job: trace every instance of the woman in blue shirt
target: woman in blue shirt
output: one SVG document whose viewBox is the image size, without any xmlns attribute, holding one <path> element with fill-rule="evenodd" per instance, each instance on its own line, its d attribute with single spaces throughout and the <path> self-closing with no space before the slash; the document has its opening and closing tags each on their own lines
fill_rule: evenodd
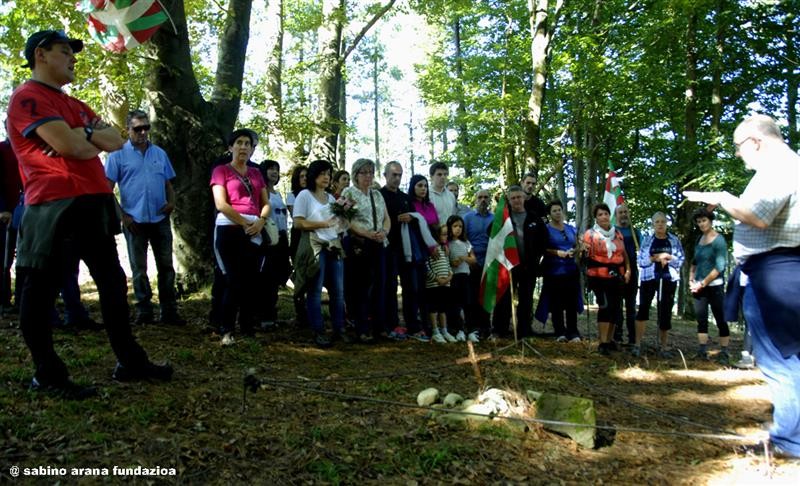
<svg viewBox="0 0 800 486">
<path fill-rule="evenodd" d="M 553 201 L 548 206 L 550 222 L 547 226 L 548 234 L 548 242 L 543 261 L 543 286 L 536 312 L 536 320 L 546 323 L 548 313 L 552 313 L 553 326 L 558 342 L 580 342 L 581 338 L 577 327 L 577 316 L 583 309 L 578 269 L 574 258 L 577 238 L 576 228 L 564 222 L 563 207 L 561 201 Z"/>
</svg>

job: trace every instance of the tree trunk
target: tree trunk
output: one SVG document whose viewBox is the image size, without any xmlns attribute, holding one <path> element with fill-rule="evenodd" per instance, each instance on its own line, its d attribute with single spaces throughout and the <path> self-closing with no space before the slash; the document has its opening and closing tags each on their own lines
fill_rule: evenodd
<svg viewBox="0 0 800 486">
<path fill-rule="evenodd" d="M 347 117 L 347 77 L 343 75 L 340 85 L 341 90 L 340 95 L 340 114 L 342 122 L 341 128 L 338 135 L 337 153 L 336 166 L 342 169 L 346 169 L 346 153 L 348 132 Z M 347 67 L 345 63 L 342 67 L 343 74 L 346 74 Z"/>
<path fill-rule="evenodd" d="M 380 167 L 380 128 L 379 123 L 380 119 L 379 114 L 380 105 L 379 94 L 379 56 L 378 41 L 376 38 L 374 48 L 372 55 L 372 69 L 373 99 L 373 119 L 374 141 L 375 159 L 376 167 Z"/>
<path fill-rule="evenodd" d="M 795 151 L 800 149 L 800 134 L 798 124 L 798 91 L 800 88 L 800 72 L 797 68 L 800 62 L 796 48 L 798 37 L 796 21 L 796 12 L 784 12 L 783 24 L 784 26 L 783 32 L 786 48 L 786 60 L 788 65 L 785 69 L 786 74 L 787 102 L 788 138 L 790 147 Z"/>
<path fill-rule="evenodd" d="M 693 6 L 689 6 L 685 41 L 686 45 L 686 89 L 685 93 L 684 146 L 685 162 L 687 167 L 693 167 L 699 162 L 697 138 L 697 90 L 698 86 L 697 71 L 697 12 Z M 674 229 L 680 239 L 685 242 L 685 253 L 691 256 L 694 252 L 694 241 L 688 237 L 692 234 L 691 206 L 683 205 L 678 209 Z M 693 307 L 686 304 L 686 299 L 688 284 L 689 265 L 684 265 L 681 271 L 682 275 L 677 294 L 677 313 L 687 318 L 693 318 Z M 681 187 L 688 187 L 690 180 L 684 180 Z"/>
<path fill-rule="evenodd" d="M 341 40 L 343 27 L 346 16 L 344 0 L 322 0 L 322 22 L 318 30 L 318 58 L 317 63 L 319 75 L 318 90 L 318 102 L 315 118 L 315 123 L 317 131 L 309 156 L 309 160 L 323 159 L 334 162 L 336 158 L 337 139 L 342 121 L 340 117 L 340 102 L 342 75 L 341 48 Z"/>
<path fill-rule="evenodd" d="M 284 133 L 283 118 L 282 87 L 283 52 L 284 22 L 284 0 L 268 0 L 266 14 L 267 19 L 266 26 L 268 36 L 265 40 L 265 49 L 268 54 L 267 62 L 266 99 L 264 110 L 267 123 L 269 140 L 268 140 L 270 152 L 283 154 L 289 151 Z"/>
<path fill-rule="evenodd" d="M 177 199 L 172 221 L 175 232 L 175 251 L 184 288 L 191 291 L 209 282 L 213 274 L 212 251 L 213 206 L 208 186 L 211 160 L 226 150 L 225 139 L 232 130 L 238 113 L 246 49 L 248 40 L 251 0 L 230 0 L 225 27 L 219 41 L 219 54 L 214 95 L 211 103 L 204 100 L 193 72 L 184 6 L 181 0 L 164 0 L 164 6 L 170 12 L 178 34 L 169 29 L 160 29 L 146 47 L 157 61 L 151 64 L 151 71 L 146 80 L 154 111 L 152 140 L 167 152 L 177 174 L 175 185 Z"/>
<path fill-rule="evenodd" d="M 461 31 L 460 18 L 456 17 L 454 24 L 455 71 L 457 86 L 457 97 L 456 120 L 457 120 L 459 156 L 464 162 L 465 176 L 472 177 L 471 158 L 470 156 L 468 131 L 466 117 L 467 116 L 463 75 L 463 62 L 461 46 Z"/>
<path fill-rule="evenodd" d="M 357 46 L 372 26 L 391 9 L 396 0 L 391 0 L 379 9 L 355 36 L 352 43 L 345 49 L 342 44 L 342 34 L 347 17 L 344 0 L 322 0 L 322 22 L 318 30 L 318 70 L 319 74 L 318 103 L 315 116 L 316 134 L 309 153 L 309 160 L 322 159 L 334 162 L 336 158 L 338 137 L 343 123 L 340 107 L 341 86 L 343 82 L 342 71 L 346 59 Z"/>
<path fill-rule="evenodd" d="M 524 122 L 526 142 L 524 145 L 525 149 L 525 162 L 527 170 L 537 174 L 540 162 L 540 152 L 541 120 L 544 101 L 552 37 L 556 27 L 563 2 L 563 0 L 554 0 L 554 5 L 551 13 L 551 0 L 528 0 L 529 19 L 532 39 L 531 45 L 532 65 L 532 72 L 533 76 L 531 93 L 528 104 L 528 111 Z"/>
</svg>

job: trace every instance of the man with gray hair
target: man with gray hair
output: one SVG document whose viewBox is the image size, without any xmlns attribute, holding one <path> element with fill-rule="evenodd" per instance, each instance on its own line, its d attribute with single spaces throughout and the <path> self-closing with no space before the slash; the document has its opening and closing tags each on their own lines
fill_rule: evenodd
<svg viewBox="0 0 800 486">
<path fill-rule="evenodd" d="M 687 199 L 719 206 L 735 219 L 733 253 L 739 265 L 731 278 L 738 279 L 742 273 L 746 276 L 742 302 L 743 312 L 752 336 L 753 354 L 768 383 L 773 403 L 773 424 L 770 430 L 770 438 L 777 452 L 800 458 L 800 305 L 800 177 L 800 158 L 784 141 L 780 129 L 773 119 L 764 115 L 753 115 L 744 120 L 735 130 L 733 138 L 737 156 L 755 173 L 740 197 L 724 192 L 685 192 Z M 733 291 L 727 298 L 736 297 Z"/>
<path fill-rule="evenodd" d="M 128 113 L 126 125 L 129 139 L 120 150 L 110 153 L 105 166 L 106 176 L 112 189 L 118 182 L 122 214 L 123 230 L 127 244 L 137 309 L 136 324 L 150 323 L 154 321 L 151 289 L 147 269 L 148 245 L 152 248 L 157 270 L 161 323 L 181 325 L 186 323 L 178 314 L 175 287 L 175 271 L 173 265 L 172 234 L 169 216 L 175 208 L 175 194 L 171 181 L 176 175 L 165 151 L 149 141 L 150 124 L 148 115 L 139 109 Z"/>
</svg>

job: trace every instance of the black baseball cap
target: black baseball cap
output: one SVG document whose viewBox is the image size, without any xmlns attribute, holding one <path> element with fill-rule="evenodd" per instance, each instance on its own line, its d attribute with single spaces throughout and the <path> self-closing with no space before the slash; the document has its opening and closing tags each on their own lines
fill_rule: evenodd
<svg viewBox="0 0 800 486">
<path fill-rule="evenodd" d="M 21 67 L 34 68 L 35 49 L 41 47 L 47 47 L 55 43 L 68 43 L 75 54 L 83 50 L 84 45 L 82 40 L 69 38 L 64 31 L 58 30 L 44 30 L 32 34 L 27 40 L 24 53 L 27 63 Z"/>
</svg>

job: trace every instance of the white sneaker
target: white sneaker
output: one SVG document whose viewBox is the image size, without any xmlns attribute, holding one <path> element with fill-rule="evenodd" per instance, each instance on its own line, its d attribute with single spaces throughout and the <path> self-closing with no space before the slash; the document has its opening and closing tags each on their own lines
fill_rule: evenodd
<svg viewBox="0 0 800 486">
<path fill-rule="evenodd" d="M 476 331 L 474 331 L 470 333 L 467 338 L 470 342 L 476 343 L 480 342 L 478 332 Z"/>
<path fill-rule="evenodd" d="M 563 343 L 563 342 L 567 342 L 567 337 L 562 335 L 557 337 L 556 342 Z"/>
<path fill-rule="evenodd" d="M 457 340 L 453 335 L 449 333 L 447 329 L 443 329 L 445 330 L 442 330 L 442 335 L 447 342 L 452 343 L 457 342 Z"/>
<path fill-rule="evenodd" d="M 227 333 L 222 337 L 221 344 L 223 346 L 229 346 L 233 344 L 234 344 L 235 340 L 232 334 L 231 333 Z"/>
<path fill-rule="evenodd" d="M 581 338 L 577 336 L 569 340 L 570 343 L 579 343 L 581 342 Z"/>
<path fill-rule="evenodd" d="M 432 341 L 441 344 L 443 344 L 447 342 L 446 340 L 438 330 L 433 332 L 432 337 Z"/>
<path fill-rule="evenodd" d="M 455 337 L 455 339 L 459 342 L 465 342 L 466 340 L 466 336 L 463 330 L 460 330 Z"/>
</svg>

